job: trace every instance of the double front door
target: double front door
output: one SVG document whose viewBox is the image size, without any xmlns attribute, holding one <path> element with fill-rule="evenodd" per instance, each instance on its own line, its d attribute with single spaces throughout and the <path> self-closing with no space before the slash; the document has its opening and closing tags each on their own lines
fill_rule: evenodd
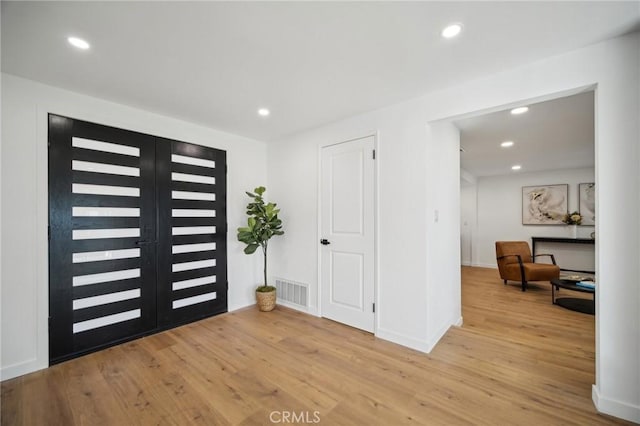
<svg viewBox="0 0 640 426">
<path fill-rule="evenodd" d="M 218 150 L 54 115 L 49 115 L 49 334 L 50 362 L 54 363 L 129 339 L 227 311 L 226 242 L 226 152 Z"/>
</svg>

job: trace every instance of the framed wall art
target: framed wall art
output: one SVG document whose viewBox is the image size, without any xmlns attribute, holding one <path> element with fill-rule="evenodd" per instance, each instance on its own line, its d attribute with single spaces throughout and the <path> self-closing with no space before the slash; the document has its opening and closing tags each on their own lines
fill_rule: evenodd
<svg viewBox="0 0 640 426">
<path fill-rule="evenodd" d="M 558 184 L 554 185 L 527 186 L 522 188 L 522 225 L 565 225 L 562 221 L 563 217 L 568 211 L 568 184 Z"/>
<path fill-rule="evenodd" d="M 581 225 L 595 226 L 595 183 L 580 183 L 578 187 L 579 203 L 579 212 L 582 217 Z"/>
</svg>

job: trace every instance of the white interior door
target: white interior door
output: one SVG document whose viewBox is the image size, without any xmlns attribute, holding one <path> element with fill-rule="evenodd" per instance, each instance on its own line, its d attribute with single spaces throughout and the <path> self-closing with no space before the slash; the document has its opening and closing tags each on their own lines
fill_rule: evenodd
<svg viewBox="0 0 640 426">
<path fill-rule="evenodd" d="M 374 149 L 374 137 L 372 136 L 322 148 L 321 169 L 321 272 L 322 316 L 370 332 L 374 332 Z"/>
</svg>

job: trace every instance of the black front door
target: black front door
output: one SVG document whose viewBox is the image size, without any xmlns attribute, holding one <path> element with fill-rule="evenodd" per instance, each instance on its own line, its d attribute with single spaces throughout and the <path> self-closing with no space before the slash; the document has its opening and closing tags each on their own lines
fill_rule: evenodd
<svg viewBox="0 0 640 426">
<path fill-rule="evenodd" d="M 54 363 L 162 329 L 226 311 L 226 168 L 224 151 L 217 150 L 50 114 L 49 119 L 49 216 L 50 362 Z"/>
</svg>

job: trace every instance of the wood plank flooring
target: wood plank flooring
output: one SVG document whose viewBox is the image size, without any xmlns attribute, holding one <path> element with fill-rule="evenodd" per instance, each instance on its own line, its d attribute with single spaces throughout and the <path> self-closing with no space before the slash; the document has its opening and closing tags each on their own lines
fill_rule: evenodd
<svg viewBox="0 0 640 426">
<path fill-rule="evenodd" d="M 464 267 L 463 272 L 463 327 L 451 329 L 429 356 L 379 339 L 365 332 L 280 307 L 268 314 L 252 308 L 225 314 L 95 353 L 2 383 L 2 425 L 252 425 L 317 423 L 331 425 L 596 425 L 627 423 L 595 412 L 591 399 L 591 386 L 594 382 L 594 317 L 552 305 L 549 284 L 533 284 L 524 294 L 515 283 L 504 287 L 495 270 Z"/>
</svg>

